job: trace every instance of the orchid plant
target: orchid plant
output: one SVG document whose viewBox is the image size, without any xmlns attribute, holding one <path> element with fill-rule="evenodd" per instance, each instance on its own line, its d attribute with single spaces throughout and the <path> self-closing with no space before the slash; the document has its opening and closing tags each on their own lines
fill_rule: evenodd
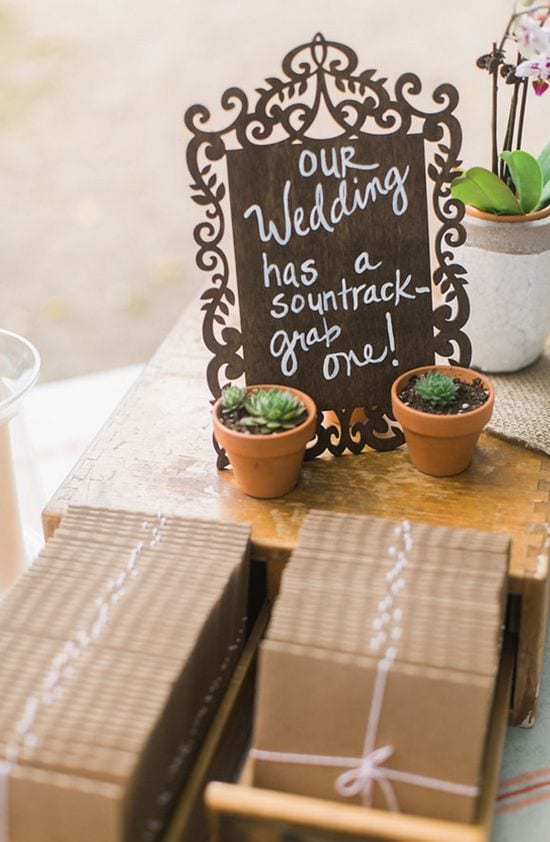
<svg viewBox="0 0 550 842">
<path fill-rule="evenodd" d="M 492 79 L 492 117 L 491 126 L 492 168 L 476 167 L 463 171 L 453 180 L 451 188 L 452 196 L 480 210 L 496 214 L 519 215 L 550 206 L 550 142 L 537 158 L 521 148 L 530 80 L 537 97 L 541 97 L 550 86 L 550 27 L 546 25 L 550 19 L 550 3 L 535 3 L 531 0 L 522 0 L 520 10 L 517 1 L 500 42 L 493 44 L 492 51 L 478 59 L 477 66 L 487 71 Z M 497 125 L 499 97 L 499 76 L 512 86 L 502 150 L 498 151 Z M 507 53 L 513 45 L 517 61 L 510 63 L 507 59 Z"/>
</svg>

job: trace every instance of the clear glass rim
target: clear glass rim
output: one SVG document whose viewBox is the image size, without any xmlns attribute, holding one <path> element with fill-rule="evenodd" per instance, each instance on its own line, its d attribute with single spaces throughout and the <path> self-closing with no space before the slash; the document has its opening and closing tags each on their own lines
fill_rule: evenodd
<svg viewBox="0 0 550 842">
<path fill-rule="evenodd" d="M 30 351 L 34 364 L 30 367 L 28 380 L 24 385 L 17 393 L 11 395 L 0 401 L 0 414 L 4 414 L 10 406 L 14 406 L 35 383 L 38 378 L 41 367 L 41 360 L 39 352 L 36 348 L 30 341 L 16 333 L 4 329 L 0 329 L 0 336 L 8 337 L 24 345 Z"/>
</svg>

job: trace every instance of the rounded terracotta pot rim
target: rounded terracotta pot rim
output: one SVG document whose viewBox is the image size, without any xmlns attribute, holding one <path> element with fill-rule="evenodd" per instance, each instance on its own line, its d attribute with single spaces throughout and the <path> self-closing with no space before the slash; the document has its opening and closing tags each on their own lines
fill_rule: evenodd
<svg viewBox="0 0 550 842">
<path fill-rule="evenodd" d="M 215 426 L 222 426 L 224 432 L 238 440 L 248 440 L 252 439 L 263 440 L 275 440 L 279 441 L 290 437 L 297 431 L 301 430 L 305 425 L 310 424 L 312 420 L 316 418 L 317 412 L 317 406 L 311 397 L 306 393 L 294 387 L 277 384 L 254 384 L 250 386 L 245 386 L 247 391 L 259 389 L 277 389 L 281 391 L 289 391 L 301 398 L 305 405 L 307 410 L 307 415 L 303 422 L 293 428 L 279 432 L 269 434 L 240 432 L 224 425 L 219 416 L 220 412 L 221 398 L 217 399 L 213 406 L 212 413 Z"/>
<path fill-rule="evenodd" d="M 391 395 L 410 417 L 418 420 L 428 418 L 436 424 L 441 423 L 448 423 L 453 419 L 474 419 L 478 416 L 484 414 L 494 401 L 494 390 L 492 384 L 484 374 L 473 369 L 455 366 L 434 364 L 411 369 L 398 376 L 391 386 Z M 435 371 L 443 373 L 451 372 L 456 376 L 467 373 L 471 379 L 479 378 L 489 392 L 487 400 L 480 406 L 475 409 L 465 413 L 443 414 L 425 412 L 412 408 L 401 401 L 398 394 L 404 384 L 414 375 L 420 375 L 430 371 Z"/>
<path fill-rule="evenodd" d="M 476 218 L 497 223 L 518 223 L 534 221 L 550 216 L 550 205 L 538 211 L 533 211 L 529 213 L 513 215 L 509 214 L 500 215 L 481 210 L 469 205 L 465 205 L 466 214 Z"/>
</svg>

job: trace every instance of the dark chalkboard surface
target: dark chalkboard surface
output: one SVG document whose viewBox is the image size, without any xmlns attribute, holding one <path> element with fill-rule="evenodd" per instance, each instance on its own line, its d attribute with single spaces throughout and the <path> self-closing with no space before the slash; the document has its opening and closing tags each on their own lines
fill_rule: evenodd
<svg viewBox="0 0 550 842">
<path fill-rule="evenodd" d="M 385 450 L 401 445 L 403 437 L 391 415 L 390 386 L 396 374 L 437 359 L 468 366 L 471 346 L 463 330 L 469 311 L 463 268 L 454 261 L 453 249 L 464 241 L 463 208 L 450 197 L 450 183 L 457 166 L 462 132 L 454 114 L 459 98 L 452 85 L 442 84 L 432 92 L 432 110 L 415 100 L 422 91 L 420 80 L 411 73 L 400 76 L 390 93 L 387 80 L 371 69 L 359 70 L 357 57 L 351 48 L 317 34 L 312 41 L 294 48 L 283 58 L 281 77 L 269 77 L 257 90 L 253 104 L 239 87 L 226 90 L 221 99 L 225 125 L 213 129 L 210 111 L 200 104 L 189 108 L 185 122 L 192 135 L 187 151 L 194 201 L 204 210 L 204 217 L 194 230 L 199 268 L 209 273 L 211 286 L 203 292 L 203 338 L 212 355 L 206 374 L 214 399 L 227 382 L 291 384 L 312 394 L 321 410 L 335 410 L 339 425 L 318 420 L 317 436 L 308 454 L 358 452 L 366 445 Z M 430 249 L 427 205 L 431 199 L 436 224 Z M 352 408 L 365 407 L 365 421 L 349 425 Z M 218 466 L 226 464 L 225 455 L 219 450 Z M 432 287 L 437 289 L 437 305 L 432 301 Z"/>
<path fill-rule="evenodd" d="M 272 382 L 292 385 L 309 392 L 323 409 L 382 403 L 397 372 L 434 361 L 434 351 L 423 136 L 400 134 L 348 140 L 289 142 L 228 152 L 228 170 L 246 378 L 249 383 Z"/>
</svg>

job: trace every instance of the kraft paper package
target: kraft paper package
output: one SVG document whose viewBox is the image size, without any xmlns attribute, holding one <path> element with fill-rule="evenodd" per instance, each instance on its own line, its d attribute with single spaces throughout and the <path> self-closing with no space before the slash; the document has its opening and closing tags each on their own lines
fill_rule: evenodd
<svg viewBox="0 0 550 842">
<path fill-rule="evenodd" d="M 254 743 L 254 782 L 257 786 L 403 812 L 461 821 L 473 821 L 478 791 L 481 753 L 490 709 L 493 683 L 490 677 L 393 662 L 387 674 L 379 715 L 369 736 L 369 723 L 380 661 L 373 659 L 267 641 L 262 650 L 262 674 Z"/>
<path fill-rule="evenodd" d="M 33 566 L 0 602 L 0 828 L 9 842 L 150 842 L 158 839 L 176 795 L 189 772 L 243 644 L 247 596 L 249 528 L 245 526 L 79 507 L 70 510 Z"/>
<path fill-rule="evenodd" d="M 313 512 L 305 519 L 297 546 L 283 576 L 281 590 L 261 653 L 252 754 L 255 786 L 436 818 L 470 822 L 475 820 L 485 741 L 491 711 L 502 637 L 510 540 L 506 536 L 371 518 Z"/>
</svg>

